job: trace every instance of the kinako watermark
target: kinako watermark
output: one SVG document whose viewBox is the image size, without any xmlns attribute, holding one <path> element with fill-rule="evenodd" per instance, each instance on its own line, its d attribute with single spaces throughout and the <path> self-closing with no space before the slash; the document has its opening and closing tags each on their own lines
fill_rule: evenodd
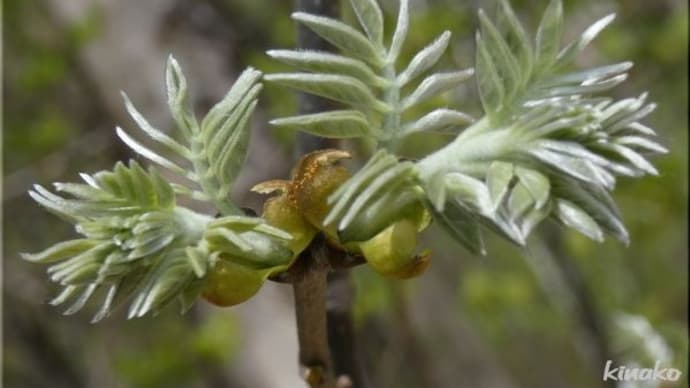
<svg viewBox="0 0 690 388">
<path fill-rule="evenodd" d="M 671 367 L 662 369 L 660 361 L 656 361 L 653 368 L 647 368 L 620 366 L 613 367 L 613 360 L 607 360 L 603 374 L 603 381 L 678 381 L 682 375 L 681 371 Z"/>
</svg>

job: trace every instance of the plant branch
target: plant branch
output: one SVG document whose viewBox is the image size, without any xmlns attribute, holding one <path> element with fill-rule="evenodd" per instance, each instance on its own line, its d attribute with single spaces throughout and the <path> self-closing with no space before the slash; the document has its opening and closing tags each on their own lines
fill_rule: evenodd
<svg viewBox="0 0 690 388">
<path fill-rule="evenodd" d="M 299 276 L 294 277 L 293 285 L 299 347 L 299 356 L 300 364 L 304 369 L 303 374 L 305 379 L 311 387 L 335 387 L 330 351 L 327 334 L 326 313 L 326 295 L 328 266 L 324 258 L 325 253 L 321 238 L 310 245 L 298 259 Z"/>
</svg>

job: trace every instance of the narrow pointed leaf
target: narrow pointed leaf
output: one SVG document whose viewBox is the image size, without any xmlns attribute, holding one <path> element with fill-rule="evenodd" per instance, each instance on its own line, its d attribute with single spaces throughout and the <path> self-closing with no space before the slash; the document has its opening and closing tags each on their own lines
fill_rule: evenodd
<svg viewBox="0 0 690 388">
<path fill-rule="evenodd" d="M 364 109 L 372 109 L 382 112 L 390 111 L 390 107 L 377 99 L 367 85 L 352 77 L 348 76 L 321 74 L 297 73 L 290 74 L 271 74 L 264 77 L 268 81 L 278 83 L 282 85 L 352 105 L 356 107 L 360 107 Z"/>
<path fill-rule="evenodd" d="M 455 131 L 459 131 L 460 127 L 473 123 L 475 120 L 467 114 L 455 110 L 440 108 L 429 113 L 417 120 L 404 126 L 402 131 L 403 135 L 407 135 L 418 132 L 427 131 L 432 132 Z"/>
<path fill-rule="evenodd" d="M 331 111 L 313 114 L 303 115 L 271 120 L 270 124 L 275 126 L 302 131 L 323 137 L 332 138 L 347 138 L 370 137 L 379 133 L 371 127 L 366 118 L 361 112 L 350 110 L 344 110 L 342 111 Z"/>
<path fill-rule="evenodd" d="M 376 0 L 350 0 L 350 2 L 360 23 L 371 41 L 378 47 L 383 47 L 383 17 L 382 12 Z"/>
<path fill-rule="evenodd" d="M 394 64 L 400 54 L 401 48 L 406 38 L 409 27 L 409 0 L 400 0 L 399 11 L 395 30 L 389 50 L 386 62 L 389 63 Z"/>
<path fill-rule="evenodd" d="M 414 56 L 406 69 L 398 76 L 397 81 L 400 86 L 404 85 L 432 67 L 440 58 L 447 48 L 451 35 L 450 31 L 444 31 L 437 39 Z"/>
<path fill-rule="evenodd" d="M 375 66 L 380 67 L 383 62 L 383 57 L 381 52 L 361 33 L 346 24 L 334 19 L 324 17 L 300 12 L 297 12 L 292 14 L 292 18 L 308 27 L 317 34 L 334 45 L 339 48 L 346 54 L 355 57 Z"/>
<path fill-rule="evenodd" d="M 298 51 L 294 50 L 270 50 L 266 53 L 277 60 L 300 69 L 316 73 L 328 73 L 346 75 L 354 77 L 367 84 L 371 84 L 379 86 L 385 86 L 387 81 L 378 76 L 369 66 L 360 60 L 331 53 L 316 51 L 302 50 Z"/>
<path fill-rule="evenodd" d="M 545 68 L 551 66 L 555 61 L 559 51 L 563 20 L 563 12 L 561 0 L 551 0 L 542 18 L 537 31 L 536 60 L 540 68 Z"/>
<path fill-rule="evenodd" d="M 406 110 L 415 105 L 425 101 L 442 93 L 457 87 L 473 75 L 473 69 L 468 69 L 468 70 L 444 73 L 436 73 L 424 79 L 413 93 L 401 101 L 402 110 Z"/>
<path fill-rule="evenodd" d="M 556 201 L 556 217 L 566 225 L 578 231 L 588 237 L 598 242 L 602 242 L 604 238 L 603 232 L 595 221 L 584 211 L 570 201 L 560 199 Z"/>
</svg>

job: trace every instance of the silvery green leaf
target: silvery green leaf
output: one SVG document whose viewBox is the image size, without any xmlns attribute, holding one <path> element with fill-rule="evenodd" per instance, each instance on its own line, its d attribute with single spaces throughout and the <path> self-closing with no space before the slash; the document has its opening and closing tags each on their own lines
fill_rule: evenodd
<svg viewBox="0 0 690 388">
<path fill-rule="evenodd" d="M 268 236 L 270 236 L 281 240 L 288 241 L 293 239 L 293 236 L 289 233 L 278 228 L 272 226 L 266 223 L 261 223 L 254 227 L 253 231 L 259 232 Z"/>
<path fill-rule="evenodd" d="M 372 92 L 369 87 L 357 79 L 349 76 L 322 74 L 298 73 L 290 74 L 272 74 L 264 76 L 267 81 L 278 83 L 282 85 L 331 99 L 365 109 L 373 109 L 380 112 L 385 112 L 390 111 L 391 107 L 377 99 Z"/>
<path fill-rule="evenodd" d="M 182 195 L 194 200 L 198 201 L 207 202 L 211 200 L 211 197 L 207 194 L 201 191 L 197 190 L 190 189 L 189 187 L 179 184 L 171 183 L 171 187 L 174 189 L 174 193 Z"/>
<path fill-rule="evenodd" d="M 643 107 L 638 110 L 634 108 L 635 112 L 631 112 L 626 115 L 618 120 L 610 124 L 607 129 L 607 132 L 612 133 L 617 133 L 620 129 L 630 127 L 630 125 L 641 119 L 645 117 L 656 109 L 656 104 L 650 103 Z"/>
<path fill-rule="evenodd" d="M 633 150 L 625 146 L 618 144 L 613 144 L 609 143 L 600 145 L 601 148 L 610 150 L 629 162 L 637 168 L 651 175 L 658 175 L 656 168 L 641 155 Z"/>
<path fill-rule="evenodd" d="M 374 136 L 379 133 L 376 129 L 372 128 L 364 115 L 360 112 L 352 110 L 343 110 L 339 111 L 331 111 L 290 117 L 271 120 L 270 124 L 275 126 L 302 131 L 323 137 L 332 138 L 339 138 L 343 139 L 347 138 L 368 137 Z"/>
<path fill-rule="evenodd" d="M 110 193 L 106 192 L 101 189 L 92 187 L 88 185 L 76 183 L 67 183 L 57 182 L 53 184 L 56 191 L 66 193 L 78 199 L 90 199 L 94 201 L 112 201 L 116 198 Z"/>
<path fill-rule="evenodd" d="M 289 65 L 299 68 L 299 69 L 317 73 L 331 73 L 351 76 L 358 79 L 367 84 L 375 85 L 380 87 L 387 86 L 389 82 L 376 74 L 370 67 L 360 60 L 326 52 L 303 50 L 270 50 L 266 53 L 271 57 Z"/>
<path fill-rule="evenodd" d="M 60 263 L 51 265 L 47 271 L 53 281 L 60 282 L 64 279 L 69 276 L 77 270 L 86 265 L 103 262 L 107 256 L 111 253 L 114 248 L 114 244 L 107 242 L 100 242 L 99 244 Z"/>
<path fill-rule="evenodd" d="M 514 175 L 514 169 L 512 164 L 510 163 L 498 161 L 494 161 L 489 166 L 486 176 L 486 185 L 489 191 L 494 210 L 499 207 L 507 193 L 508 193 L 510 184 Z"/>
<path fill-rule="evenodd" d="M 121 93 L 125 103 L 126 110 L 138 125 L 142 131 L 143 131 L 154 140 L 164 145 L 177 154 L 182 157 L 189 160 L 191 156 L 190 150 L 176 141 L 171 137 L 159 130 L 153 127 L 134 106 L 128 96 L 123 92 Z"/>
<path fill-rule="evenodd" d="M 644 135 L 651 136 L 652 136 L 656 135 L 655 131 L 652 129 L 642 124 L 637 122 L 633 122 L 624 127 L 620 128 L 626 130 L 627 130 Z"/>
<path fill-rule="evenodd" d="M 637 136 L 621 136 L 623 137 L 616 138 L 615 142 L 623 146 L 627 146 L 629 148 L 636 148 L 644 152 L 659 153 L 663 154 L 669 152 L 666 148 L 657 143 L 646 138 L 641 137 Z"/>
<path fill-rule="evenodd" d="M 158 236 L 154 239 L 142 245 L 137 247 L 129 253 L 128 258 L 131 260 L 148 256 L 152 255 L 161 251 L 165 248 L 172 243 L 176 236 L 173 234 L 168 234 L 166 235 Z"/>
<path fill-rule="evenodd" d="M 210 136 L 223 129 L 226 125 L 224 123 L 240 104 L 244 100 L 253 100 L 257 95 L 261 88 L 259 81 L 263 73 L 250 67 L 243 71 L 223 98 L 211 108 L 202 121 L 201 126 L 202 131 L 205 132 L 204 136 Z"/>
<path fill-rule="evenodd" d="M 22 253 L 21 257 L 26 260 L 34 262 L 50 263 L 72 257 L 80 254 L 92 248 L 97 244 L 95 241 L 88 239 L 75 239 L 58 243 L 40 252 L 34 254 Z"/>
<path fill-rule="evenodd" d="M 540 105 L 534 106 L 514 118 L 514 120 L 511 126 L 520 134 L 527 133 L 535 133 L 540 126 L 548 125 L 553 122 L 560 120 L 559 115 L 565 114 L 567 110 L 564 106 L 553 104 L 542 104 Z M 535 137 L 542 137 L 539 135 L 532 135 Z"/>
<path fill-rule="evenodd" d="M 289 263 L 294 254 L 283 244 L 284 240 L 253 230 L 249 230 L 241 234 L 244 239 L 251 242 L 252 246 L 252 251 L 244 256 L 244 260 L 251 263 L 255 267 L 264 270 L 283 266 Z"/>
<path fill-rule="evenodd" d="M 547 68 L 554 63 L 559 52 L 563 21 L 563 12 L 561 0 L 551 0 L 542 18 L 537 31 L 536 58 L 537 66 L 542 69 Z"/>
<path fill-rule="evenodd" d="M 378 47 L 383 47 L 383 17 L 382 12 L 376 0 L 349 0 L 361 25 L 366 32 L 370 40 Z"/>
<path fill-rule="evenodd" d="M 546 115 L 540 117 L 536 117 L 530 122 L 526 121 L 526 120 L 516 125 L 523 125 L 519 128 L 530 138 L 537 139 L 547 137 L 556 137 L 561 133 L 565 131 L 570 131 L 582 127 L 592 120 L 589 114 L 585 112 L 576 116 L 564 117 L 549 121 L 544 121 L 551 118 Z"/>
<path fill-rule="evenodd" d="M 352 200 L 356 199 L 357 194 L 366 188 L 373 179 L 381 174 L 386 170 L 391 168 L 397 164 L 397 159 L 392 155 L 382 149 L 375 153 L 363 167 L 353 176 L 337 189 L 334 193 L 330 195 L 327 201 L 329 205 L 332 205 L 331 209 L 323 222 L 324 225 L 329 225 L 338 219 L 342 218 Z"/>
<path fill-rule="evenodd" d="M 235 122 L 234 119 L 231 125 L 235 128 L 225 136 L 216 136 L 207 146 L 211 173 L 218 183 L 218 186 L 215 191 L 207 190 L 207 193 L 215 199 L 216 205 L 223 214 L 237 214 L 237 208 L 228 198 L 231 188 L 233 182 L 237 176 L 246 157 L 249 140 L 249 132 L 247 128 L 251 117 L 257 105 L 257 101 L 253 99 Z M 221 145 L 216 153 L 210 144 L 217 144 Z"/>
<path fill-rule="evenodd" d="M 180 313 L 183 314 L 188 311 L 199 298 L 203 291 L 206 282 L 199 280 L 194 280 L 187 285 L 178 296 L 178 300 L 180 303 Z"/>
<path fill-rule="evenodd" d="M 510 220 L 514 222 L 519 219 L 531 208 L 535 207 L 535 200 L 523 183 L 517 183 L 511 191 L 508 200 L 508 206 L 507 206 L 510 216 Z"/>
<path fill-rule="evenodd" d="M 57 306 L 64 303 L 77 293 L 83 290 L 86 286 L 69 285 L 65 287 L 58 295 L 47 303 L 53 306 Z"/>
<path fill-rule="evenodd" d="M 477 45 L 476 52 L 476 74 L 480 98 L 487 115 L 493 115 L 501 108 L 501 104 L 504 100 L 505 92 L 501 77 L 499 74 L 491 56 L 486 47 L 484 42 L 481 38 L 481 34 L 477 33 L 476 38 Z"/>
<path fill-rule="evenodd" d="M 401 48 L 406 38 L 409 26 L 409 0 L 400 0 L 399 11 L 395 30 L 387 57 L 386 62 L 393 64 L 397 59 L 400 53 Z"/>
<path fill-rule="evenodd" d="M 441 171 L 436 173 L 430 178 L 426 180 L 424 189 L 428 200 L 433 206 L 436 211 L 440 213 L 444 211 L 446 202 L 446 198 L 447 192 L 445 182 L 445 172 Z"/>
<path fill-rule="evenodd" d="M 403 86 L 433 66 L 440 58 L 447 48 L 451 35 L 450 31 L 445 31 L 429 45 L 416 54 L 410 62 L 408 66 L 397 78 L 398 85 Z"/>
<path fill-rule="evenodd" d="M 412 205 L 423 197 L 422 189 L 417 186 L 412 186 L 412 182 L 403 182 L 379 195 L 378 195 L 360 211 L 344 230 L 338 230 L 338 236 L 341 242 L 358 241 L 365 241 L 370 239 L 391 225 L 391 223 L 409 216 L 418 216 L 415 214 L 408 214 L 410 209 L 418 209 Z"/>
<path fill-rule="evenodd" d="M 343 217 L 339 224 L 338 229 L 342 230 L 345 229 L 361 209 L 379 193 L 385 190 L 390 190 L 394 187 L 402 182 L 407 182 L 413 177 L 416 172 L 413 163 L 409 162 L 400 162 L 393 167 L 382 173 L 378 177 L 374 178 L 352 203 L 350 207 Z"/>
<path fill-rule="evenodd" d="M 610 101 L 597 107 L 600 113 L 598 117 L 606 128 L 610 127 L 611 125 L 624 119 L 641 108 L 644 104 L 647 98 L 647 93 L 643 93 L 637 98 L 626 98 L 614 102 Z"/>
<path fill-rule="evenodd" d="M 115 283 L 108 288 L 105 297 L 99 310 L 94 316 L 91 321 L 91 323 L 95 323 L 99 322 L 105 318 L 110 314 L 112 304 L 118 291 L 118 287 Z"/>
<path fill-rule="evenodd" d="M 602 80 L 597 80 L 590 83 L 582 83 L 581 85 L 573 86 L 552 87 L 544 91 L 542 98 L 560 97 L 578 95 L 583 95 L 607 91 L 623 82 L 627 79 L 627 74 L 620 74 L 613 77 Z"/>
<path fill-rule="evenodd" d="M 615 14 L 610 14 L 600 19 L 587 28 L 578 39 L 572 42 L 559 52 L 556 62 L 556 66 L 560 67 L 571 63 L 578 54 L 605 28 L 615 19 Z"/>
<path fill-rule="evenodd" d="M 597 174 L 593 170 L 591 162 L 574 157 L 561 154 L 545 149 L 536 148 L 526 151 L 530 154 L 553 168 L 577 179 L 594 184 L 602 184 Z"/>
<path fill-rule="evenodd" d="M 65 315 L 72 315 L 76 313 L 82 309 L 86 303 L 97 289 L 98 285 L 94 284 L 88 284 L 84 289 L 82 293 L 78 298 L 69 308 L 62 313 Z"/>
<path fill-rule="evenodd" d="M 565 177 L 560 177 L 553 181 L 552 188 L 555 196 L 564 198 L 575 204 L 586 212 L 608 233 L 612 235 L 625 244 L 629 244 L 629 235 L 622 222 L 620 213 L 615 203 L 608 192 L 600 187 L 584 184 Z"/>
<path fill-rule="evenodd" d="M 473 209 L 483 215 L 490 214 L 493 212 L 492 200 L 486 185 L 481 181 L 470 176 L 459 173 L 448 173 L 445 177 L 445 181 L 448 197 L 460 202 L 466 204 Z"/>
<path fill-rule="evenodd" d="M 481 223 L 492 231 L 505 238 L 509 241 L 519 246 L 524 246 L 526 242 L 525 237 L 521 232 L 519 227 L 511 220 L 508 211 L 505 207 L 499 207 L 494 213 L 489 216 L 484 216 L 480 217 Z"/>
<path fill-rule="evenodd" d="M 188 176 L 188 171 L 171 161 L 151 150 L 135 140 L 123 130 L 119 127 L 116 127 L 116 132 L 119 138 L 128 146 L 138 154 L 147 159 L 182 176 Z"/>
<path fill-rule="evenodd" d="M 158 270 L 154 281 L 147 289 L 146 296 L 138 310 L 137 315 L 139 318 L 151 311 L 156 312 L 161 308 L 174 299 L 174 298 L 192 279 L 193 273 L 183 256 L 171 258 L 166 256 L 165 262 Z"/>
<path fill-rule="evenodd" d="M 518 166 L 515 167 L 515 174 L 534 200 L 536 209 L 540 208 L 546 204 L 550 195 L 550 183 L 548 178 L 544 175 L 536 170 Z"/>
<path fill-rule="evenodd" d="M 446 231 L 457 241 L 474 254 L 486 255 L 486 252 L 479 225 L 471 212 L 465 209 L 460 205 L 451 201 L 443 212 L 437 212 L 434 208 L 432 211 L 434 218 L 440 225 Z"/>
<path fill-rule="evenodd" d="M 238 214 L 239 210 L 228 197 L 232 186 L 246 157 L 249 140 L 248 124 L 257 104 L 257 97 L 262 88 L 260 81 L 262 73 L 252 68 L 246 68 L 238 78 L 224 98 L 211 109 L 201 123 L 201 129 L 192 142 L 192 150 L 194 157 L 195 180 L 217 208 L 223 214 Z"/>
<path fill-rule="evenodd" d="M 216 247 L 214 249 L 222 250 L 231 253 L 238 254 L 241 252 L 250 252 L 252 249 L 252 245 L 233 230 L 222 228 L 213 228 L 206 231 L 205 236 L 206 239 Z"/>
<path fill-rule="evenodd" d="M 189 96 L 186 79 L 178 63 L 172 55 L 168 59 L 166 71 L 166 79 L 168 102 L 173 118 L 181 131 L 188 138 L 198 131 L 198 124 L 194 115 Z"/>
<path fill-rule="evenodd" d="M 534 146 L 563 154 L 580 158 L 591 162 L 600 166 L 607 166 L 611 163 L 605 158 L 596 154 L 577 142 L 571 141 L 557 141 L 544 139 L 534 142 Z"/>
<path fill-rule="evenodd" d="M 473 123 L 475 120 L 470 116 L 468 114 L 450 109 L 441 108 L 435 110 L 416 120 L 405 125 L 402 130 L 403 136 L 418 132 L 427 131 L 431 132 L 452 131 L 458 131 L 460 127 Z"/>
<path fill-rule="evenodd" d="M 70 222 L 76 223 L 83 216 L 78 216 L 78 215 L 82 209 L 72 201 L 68 201 L 56 195 L 39 185 L 34 185 L 33 189 L 28 191 L 28 193 L 32 199 L 52 213 Z"/>
<path fill-rule="evenodd" d="M 583 210 L 571 202 L 563 199 L 556 199 L 556 205 L 555 214 L 562 223 L 576 230 L 588 237 L 598 242 L 601 242 L 605 239 L 602 231 L 596 222 Z"/>
<path fill-rule="evenodd" d="M 592 68 L 568 73 L 561 75 L 555 75 L 542 82 L 548 85 L 560 85 L 572 83 L 581 83 L 586 81 L 607 79 L 611 77 L 625 73 L 632 68 L 633 64 L 632 62 L 627 61 L 620 63 Z"/>
<path fill-rule="evenodd" d="M 503 32 L 503 37 L 509 47 L 511 52 L 515 55 L 519 63 L 519 67 L 523 76 L 523 82 L 527 81 L 531 73 L 532 61 L 534 55 L 532 45 L 529 38 L 522 25 L 516 16 L 508 0 L 501 0 L 498 12 L 496 18 L 496 24 L 499 30 Z"/>
<path fill-rule="evenodd" d="M 425 78 L 415 90 L 414 92 L 407 97 L 403 99 L 401 103 L 403 111 L 430 98 L 434 97 L 442 93 L 454 88 L 472 76 L 474 72 L 472 68 L 467 70 L 452 72 L 434 74 Z"/>
<path fill-rule="evenodd" d="M 383 64 L 383 58 L 382 54 L 363 34 L 349 26 L 337 20 L 320 16 L 300 12 L 292 13 L 292 18 L 308 27 L 317 34 L 337 47 L 347 54 L 362 60 L 378 68 Z"/>
<path fill-rule="evenodd" d="M 523 218 L 519 225 L 520 233 L 525 237 L 529 236 L 531 232 L 539 223 L 545 219 L 552 213 L 553 209 L 552 202 L 548 201 L 545 205 L 540 208 L 534 208 L 529 211 Z"/>
<path fill-rule="evenodd" d="M 481 31 L 481 38 L 486 51 L 490 56 L 498 74 L 500 74 L 505 91 L 506 98 L 511 98 L 523 81 L 529 77 L 529 74 L 521 74 L 519 70 L 526 70 L 521 68 L 518 62 L 507 43 L 493 24 L 484 13 L 481 9 L 479 15 Z"/>
</svg>

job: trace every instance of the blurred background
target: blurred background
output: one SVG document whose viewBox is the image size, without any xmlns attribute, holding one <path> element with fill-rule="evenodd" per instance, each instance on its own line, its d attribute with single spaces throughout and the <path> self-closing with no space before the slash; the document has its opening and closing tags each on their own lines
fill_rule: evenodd
<svg viewBox="0 0 690 388">
<path fill-rule="evenodd" d="M 115 138 L 114 125 L 135 129 L 124 109 L 119 90 L 125 90 L 137 106 L 157 127 L 168 130 L 172 124 L 165 106 L 163 73 L 166 55 L 173 52 L 188 76 L 197 112 L 204 112 L 227 91 L 237 74 L 248 64 L 267 72 L 286 69 L 264 56 L 265 49 L 295 47 L 295 26 L 289 18 L 293 2 L 244 0 L 5 0 L 3 6 L 3 292 L 3 384 L 9 388 L 41 387 L 156 388 L 192 387 L 291 388 L 304 386 L 298 375 L 296 336 L 290 286 L 269 283 L 249 303 L 221 310 L 201 301 L 184 317 L 172 309 L 155 318 L 126 321 L 121 311 L 97 326 L 88 323 L 95 308 L 67 318 L 45 303 L 58 291 L 47 279 L 44 267 L 21 261 L 17 252 L 35 251 L 74 235 L 71 227 L 38 208 L 26 194 L 31 184 L 78 180 L 77 172 L 96 172 L 133 155 Z M 688 154 L 688 8 L 683 0 L 565 0 L 566 38 L 571 39 L 593 21 L 613 11 L 619 16 L 579 61 L 584 65 L 634 60 L 630 81 L 615 90 L 622 97 L 648 91 L 660 107 L 646 120 L 672 152 L 654 161 L 662 175 L 633 181 L 621 179 L 615 193 L 633 241 L 627 248 L 614 241 L 597 244 L 548 222 L 532 237 L 528 248 L 522 251 L 490 235 L 488 257 L 473 257 L 434 227 L 424 234 L 425 245 L 434 251 L 432 265 L 425 275 L 410 281 L 388 281 L 362 266 L 352 271 L 356 292 L 354 315 L 360 353 L 373 387 L 429 388 L 558 387 L 614 387 L 602 381 L 603 364 L 610 359 L 617 365 L 653 367 L 655 360 L 683 371 L 683 381 L 673 384 L 648 384 L 643 387 L 687 386 L 688 254 L 687 250 Z M 293 159 L 294 134 L 268 128 L 267 119 L 294 113 L 298 103 L 291 92 L 267 84 L 255 119 L 248 162 L 234 192 L 237 202 L 260 211 L 262 198 L 247 193 L 250 186 L 265 179 L 286 177 Z M 493 9 L 494 1 L 412 0 L 412 25 L 405 56 L 409 58 L 446 28 L 453 32 L 452 46 L 437 68 L 472 67 L 477 8 Z M 448 95 L 448 104 L 479 115 L 479 105 L 473 83 Z M 547 1 L 512 1 L 524 24 L 534 31 Z M 382 0 L 389 32 L 394 27 L 397 1 Z M 435 147 L 448 140 L 425 136 L 414 140 L 418 147 Z M 352 22 L 352 11 L 343 3 L 342 16 Z"/>
</svg>

